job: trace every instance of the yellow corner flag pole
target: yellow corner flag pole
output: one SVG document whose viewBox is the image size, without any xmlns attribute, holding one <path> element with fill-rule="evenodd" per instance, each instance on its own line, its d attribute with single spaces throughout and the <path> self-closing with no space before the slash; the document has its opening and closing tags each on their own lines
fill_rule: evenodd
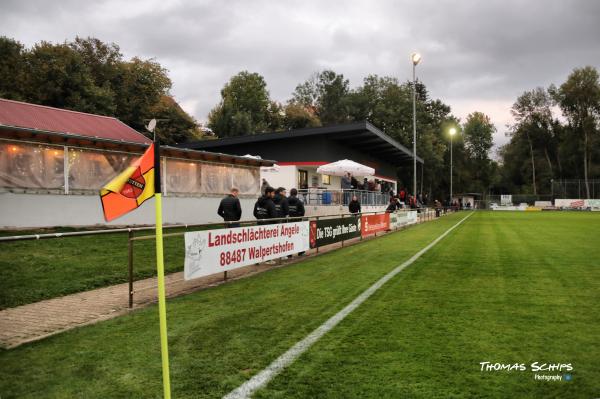
<svg viewBox="0 0 600 399">
<path fill-rule="evenodd" d="M 159 319 L 160 327 L 160 335 L 164 398 L 171 399 L 169 367 L 168 341 L 167 330 L 166 307 L 165 291 L 164 268 L 163 245 L 162 222 L 162 208 L 161 187 L 159 142 L 155 139 L 154 146 L 155 174 L 154 178 L 155 188 L 156 231 L 156 256 L 158 288 Z"/>
</svg>

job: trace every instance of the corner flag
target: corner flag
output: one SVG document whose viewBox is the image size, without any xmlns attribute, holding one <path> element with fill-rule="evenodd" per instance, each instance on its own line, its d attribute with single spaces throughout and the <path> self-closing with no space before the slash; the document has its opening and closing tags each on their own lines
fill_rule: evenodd
<svg viewBox="0 0 600 399">
<path fill-rule="evenodd" d="M 111 221 L 137 208 L 144 202 L 154 196 L 155 192 L 155 159 L 154 148 L 155 144 L 153 143 L 140 158 L 135 161 L 134 163 L 102 188 L 100 192 L 103 209 L 104 217 L 106 221 Z"/>
<path fill-rule="evenodd" d="M 156 140 L 142 156 L 123 172 L 101 189 L 100 195 L 105 219 L 110 221 L 136 209 L 145 201 L 153 197 L 155 198 L 156 259 L 157 271 L 158 299 L 161 354 L 163 378 L 164 399 L 171 399 L 169 365 L 165 289 L 163 245 L 161 184 L 160 171 L 160 145 Z"/>
</svg>

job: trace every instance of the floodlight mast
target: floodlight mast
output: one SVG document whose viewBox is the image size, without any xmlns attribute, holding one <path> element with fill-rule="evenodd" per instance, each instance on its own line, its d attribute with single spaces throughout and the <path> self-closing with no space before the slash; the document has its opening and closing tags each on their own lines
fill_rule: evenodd
<svg viewBox="0 0 600 399">
<path fill-rule="evenodd" d="M 453 194 L 453 148 L 453 144 L 452 140 L 457 131 L 456 128 L 452 127 L 449 131 L 450 137 L 450 204 L 452 204 Z"/>
<path fill-rule="evenodd" d="M 416 149 L 416 65 L 421 61 L 421 55 L 418 53 L 412 53 L 411 58 L 413 65 L 413 193 L 415 201 L 417 197 L 417 172 Z"/>
</svg>

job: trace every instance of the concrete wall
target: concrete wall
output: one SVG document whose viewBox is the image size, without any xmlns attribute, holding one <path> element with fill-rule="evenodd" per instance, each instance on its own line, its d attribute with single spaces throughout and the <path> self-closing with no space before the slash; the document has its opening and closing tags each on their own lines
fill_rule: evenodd
<svg viewBox="0 0 600 399">
<path fill-rule="evenodd" d="M 305 206 L 306 216 L 317 216 L 339 214 L 345 214 L 349 213 L 348 207 L 346 206 L 331 205 L 327 206 L 316 206 L 308 205 L 310 206 Z M 387 206 L 369 206 L 361 205 L 361 212 L 382 212 L 386 210 Z"/>
<path fill-rule="evenodd" d="M 23 194 L 0 193 L 0 228 L 22 228 L 64 226 L 76 226 L 109 225 L 114 226 L 131 225 L 154 224 L 154 199 L 149 200 L 136 210 L 110 223 L 105 223 L 102 214 L 102 208 L 99 196 L 80 195 Z M 222 220 L 216 213 L 221 197 L 173 197 L 165 196 L 163 200 L 163 220 L 165 224 L 191 224 L 217 222 Z M 255 219 L 252 215 L 254 204 L 257 198 L 240 198 L 242 206 L 242 219 Z"/>
<path fill-rule="evenodd" d="M 109 223 L 104 222 L 101 203 L 99 196 L 75 195 L 28 194 L 0 193 L 0 228 L 27 228 L 65 226 L 87 226 L 100 225 L 119 226 L 150 225 L 154 224 L 154 199 L 149 200 L 136 210 L 116 220 Z M 173 197 L 165 196 L 163 200 L 163 220 L 165 224 L 193 224 L 217 222 L 222 220 L 216 213 L 221 197 Z M 306 210 L 306 216 L 313 216 L 348 213 L 347 206 L 330 205 L 322 206 L 307 205 Z M 253 208 L 256 198 L 240 198 L 243 220 L 253 220 Z M 368 206 L 362 205 L 363 212 L 384 211 L 387 206 Z"/>
<path fill-rule="evenodd" d="M 297 171 L 296 166 L 290 165 L 280 166 L 279 171 L 269 171 L 261 170 L 261 179 L 265 178 L 270 185 L 274 188 L 283 187 L 287 189 L 289 195 L 289 190 L 297 186 Z M 262 185 L 262 179 L 261 182 Z"/>
</svg>

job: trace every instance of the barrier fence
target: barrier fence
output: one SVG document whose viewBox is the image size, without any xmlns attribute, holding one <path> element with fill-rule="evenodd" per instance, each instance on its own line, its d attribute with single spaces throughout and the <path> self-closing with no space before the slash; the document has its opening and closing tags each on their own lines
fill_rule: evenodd
<svg viewBox="0 0 600 399">
<path fill-rule="evenodd" d="M 420 223 L 432 220 L 453 209 L 426 209 L 414 210 L 402 210 L 394 212 L 365 212 L 358 214 L 334 214 L 309 217 L 293 217 L 269 219 L 270 224 L 261 224 L 256 220 L 249 220 L 234 222 L 224 222 L 197 224 L 168 225 L 162 228 L 167 229 L 183 228 L 188 230 L 163 234 L 163 237 L 183 236 L 192 233 L 188 229 L 192 228 L 208 232 L 229 231 L 233 228 L 258 226 L 265 227 L 275 227 L 296 222 L 307 222 L 310 227 L 310 243 L 309 248 L 319 252 L 319 248 L 338 243 L 343 247 L 346 241 L 357 238 L 361 240 L 369 236 L 375 237 L 384 232 L 395 231 L 411 224 Z M 151 240 L 155 239 L 155 234 L 145 234 L 141 236 L 136 236 L 136 232 L 153 231 L 155 226 L 136 227 L 57 233 L 33 234 L 0 237 L 0 242 L 53 239 L 121 233 L 127 232 L 128 284 L 129 308 L 133 307 L 134 292 L 134 245 L 135 241 Z M 227 271 L 224 271 L 223 279 L 227 280 Z M 253 264 L 264 263 L 264 259 Z"/>
<path fill-rule="evenodd" d="M 390 193 L 385 193 L 372 191 L 343 189 L 321 189 L 311 188 L 298 190 L 298 195 L 303 201 L 305 205 L 348 205 L 354 195 L 363 206 L 384 205 L 388 205 L 390 200 Z"/>
</svg>

